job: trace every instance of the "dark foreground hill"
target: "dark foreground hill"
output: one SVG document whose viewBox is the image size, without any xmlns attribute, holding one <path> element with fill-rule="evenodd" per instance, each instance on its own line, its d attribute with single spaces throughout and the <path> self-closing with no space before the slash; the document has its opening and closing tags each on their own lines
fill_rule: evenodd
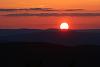
<svg viewBox="0 0 100 67">
<path fill-rule="evenodd" d="M 100 46 L 88 45 L 75 46 L 67 47 L 62 45 L 47 43 L 20 43 L 16 42 L 18 43 L 8 43 L 10 44 L 6 43 L 7 44 L 3 43 L 0 43 L 0 67 L 100 67 Z"/>
<path fill-rule="evenodd" d="M 56 30 L 52 29 L 54 30 L 0 30 L 0 67 L 100 67 L 100 30 L 76 30 L 62 31 Z"/>
</svg>

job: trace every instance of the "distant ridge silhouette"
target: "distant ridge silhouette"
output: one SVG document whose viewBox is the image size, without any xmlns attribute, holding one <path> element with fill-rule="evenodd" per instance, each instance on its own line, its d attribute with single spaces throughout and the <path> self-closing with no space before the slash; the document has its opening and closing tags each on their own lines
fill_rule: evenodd
<svg viewBox="0 0 100 67">
<path fill-rule="evenodd" d="M 45 43 L 49 43 L 60 44 L 64 45 L 69 44 L 73 45 L 74 43 L 74 45 L 77 44 L 91 44 L 100 45 L 97 43 L 100 43 L 100 31 L 99 29 L 85 30 L 69 30 L 65 32 L 63 32 L 58 29 L 49 29 L 45 30 L 35 29 L 11 29 L 13 30 L 9 29 L 1 29 L 0 32 L 0 43 L 11 42 L 27 42 L 31 43 L 34 42 L 32 43 L 38 42 L 43 43 L 41 42 Z"/>
</svg>

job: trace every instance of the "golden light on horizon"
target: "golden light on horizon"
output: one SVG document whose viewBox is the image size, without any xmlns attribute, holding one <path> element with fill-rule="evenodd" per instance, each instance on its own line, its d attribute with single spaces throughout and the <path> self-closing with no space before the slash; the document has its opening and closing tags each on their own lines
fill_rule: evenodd
<svg viewBox="0 0 100 67">
<path fill-rule="evenodd" d="M 65 30 L 69 29 L 69 26 L 67 22 L 64 22 L 60 24 L 60 28 L 61 30 Z"/>
</svg>

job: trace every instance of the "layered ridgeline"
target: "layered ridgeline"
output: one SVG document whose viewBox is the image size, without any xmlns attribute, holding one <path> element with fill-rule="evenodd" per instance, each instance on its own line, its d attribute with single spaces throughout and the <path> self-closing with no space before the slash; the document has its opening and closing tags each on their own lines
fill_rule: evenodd
<svg viewBox="0 0 100 67">
<path fill-rule="evenodd" d="M 99 45 L 100 43 L 100 30 L 71 30 L 63 31 L 55 29 L 42 30 L 36 29 L 1 29 L 0 32 L 0 43 L 21 43 L 19 42 L 26 43 L 48 43 L 57 44 L 69 46 L 80 45 Z"/>
</svg>

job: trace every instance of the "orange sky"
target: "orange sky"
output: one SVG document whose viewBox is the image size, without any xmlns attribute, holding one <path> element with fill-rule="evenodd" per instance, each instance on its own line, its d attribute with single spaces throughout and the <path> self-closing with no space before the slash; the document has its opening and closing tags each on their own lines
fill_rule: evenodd
<svg viewBox="0 0 100 67">
<path fill-rule="evenodd" d="M 78 8 L 92 10 L 100 10 L 100 6 L 99 8 L 100 4 L 100 0 L 0 0 L 0 8 L 29 8 L 42 7 L 46 8 L 49 7 L 50 8 L 63 9 L 61 8 L 66 9 L 72 9 L 75 8 L 73 9 Z"/>
</svg>

